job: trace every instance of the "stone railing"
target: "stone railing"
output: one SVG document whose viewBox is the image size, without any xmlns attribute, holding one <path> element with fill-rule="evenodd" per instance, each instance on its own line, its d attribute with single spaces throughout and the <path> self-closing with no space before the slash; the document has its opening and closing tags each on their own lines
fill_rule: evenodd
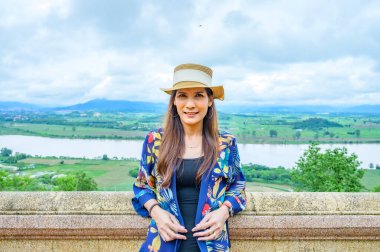
<svg viewBox="0 0 380 252">
<path fill-rule="evenodd" d="M 230 230 L 232 242 L 231 251 L 380 251 L 380 193 L 248 193 L 247 210 L 235 216 L 230 220 Z M 131 204 L 132 192 L 0 192 L 0 251 L 111 251 L 137 251 L 145 236 L 149 220 L 136 215 Z"/>
</svg>

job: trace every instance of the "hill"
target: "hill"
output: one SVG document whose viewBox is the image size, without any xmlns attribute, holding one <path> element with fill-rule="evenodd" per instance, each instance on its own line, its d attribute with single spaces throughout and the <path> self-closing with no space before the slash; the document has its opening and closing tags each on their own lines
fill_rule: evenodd
<svg viewBox="0 0 380 252">
<path fill-rule="evenodd" d="M 121 112 L 143 112 L 160 113 L 164 113 L 166 109 L 167 105 L 160 103 L 155 103 L 134 101 L 114 100 L 99 99 L 95 99 L 88 102 L 71 106 L 55 108 L 55 110 L 63 110 L 86 111 L 91 111 L 112 112 L 116 111 Z"/>
<path fill-rule="evenodd" d="M 5 110 L 9 111 L 16 110 L 27 110 L 56 111 L 89 111 L 112 112 L 136 112 L 165 113 L 167 107 L 167 103 L 155 103 L 138 101 L 118 100 L 96 99 L 87 102 L 63 107 L 45 107 L 26 103 L 16 102 L 0 102 L 0 110 Z M 218 111 L 225 113 L 251 114 L 254 113 L 298 113 L 327 114 L 357 114 L 380 115 L 380 105 L 343 106 L 316 106 L 308 105 L 302 106 L 298 105 L 292 106 L 272 106 L 228 104 L 217 101 L 217 105 Z"/>
</svg>

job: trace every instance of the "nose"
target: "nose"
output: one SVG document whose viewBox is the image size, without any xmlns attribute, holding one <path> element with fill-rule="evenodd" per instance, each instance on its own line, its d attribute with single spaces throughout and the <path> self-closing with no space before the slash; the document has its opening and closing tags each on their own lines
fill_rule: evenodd
<svg viewBox="0 0 380 252">
<path fill-rule="evenodd" d="M 195 106 L 195 102 L 194 104 L 193 98 L 192 100 L 191 98 L 187 100 L 186 104 L 186 108 L 190 109 L 188 108 L 194 108 Z"/>
</svg>

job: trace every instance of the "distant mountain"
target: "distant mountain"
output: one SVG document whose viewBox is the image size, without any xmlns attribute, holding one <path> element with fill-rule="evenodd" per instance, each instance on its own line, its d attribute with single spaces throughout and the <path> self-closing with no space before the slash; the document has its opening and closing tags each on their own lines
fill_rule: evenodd
<svg viewBox="0 0 380 252">
<path fill-rule="evenodd" d="M 96 99 L 87 102 L 70 106 L 50 108 L 25 103 L 15 102 L 0 102 L 0 110 L 21 110 L 56 111 L 66 110 L 69 111 L 88 111 L 111 112 L 147 112 L 164 114 L 167 109 L 167 103 L 155 103 L 135 101 L 117 100 Z M 300 106 L 268 106 L 246 105 L 228 105 L 222 102 L 217 102 L 218 111 L 225 113 L 282 113 L 305 113 L 328 114 L 341 113 L 348 114 L 373 114 L 380 115 L 380 105 L 374 105 L 344 106 L 314 106 L 310 105 Z"/>
<path fill-rule="evenodd" d="M 167 107 L 167 104 L 158 103 L 154 103 L 133 101 L 117 100 L 96 99 L 85 103 L 64 107 L 55 108 L 55 110 L 64 110 L 87 111 L 91 111 L 115 112 L 115 111 L 122 112 L 145 112 L 160 113 L 164 113 Z"/>
<path fill-rule="evenodd" d="M 218 104 L 218 109 L 226 113 L 255 113 L 259 112 L 274 113 L 309 113 L 326 114 L 343 113 L 348 114 L 355 113 L 376 114 L 380 114 L 380 105 L 371 105 L 351 106 L 353 107 L 345 106 L 313 106 L 309 105 L 301 106 L 300 105 L 294 106 L 264 106 L 232 105 L 228 105 Z"/>
<path fill-rule="evenodd" d="M 363 105 L 359 106 L 352 107 L 348 110 L 352 113 L 367 113 L 380 114 L 380 105 Z"/>
<path fill-rule="evenodd" d="M 277 112 L 286 113 L 301 113 L 305 112 L 312 113 L 320 113 L 325 112 L 332 111 L 332 107 L 326 106 L 260 106 L 238 105 L 228 105 L 220 104 L 217 108 L 226 113 L 245 113 L 266 112 L 270 112 L 268 113 L 274 112 L 279 113 Z"/>
<path fill-rule="evenodd" d="M 39 106 L 31 104 L 18 102 L 1 102 L 0 100 L 0 110 L 36 110 L 40 108 Z"/>
<path fill-rule="evenodd" d="M 272 113 L 318 113 L 322 114 L 329 113 L 357 113 L 376 114 L 380 114 L 380 105 L 366 105 L 347 107 L 349 106 L 314 106 L 310 105 L 300 106 L 301 105 L 293 106 L 260 106 L 238 105 L 225 105 L 221 102 L 218 102 L 217 107 L 219 112 L 228 113 L 255 113 L 259 112 Z M 85 103 L 56 109 L 85 111 L 87 110 L 108 111 L 137 112 L 144 112 L 165 113 L 167 108 L 167 104 L 160 103 L 138 102 L 134 101 L 114 100 L 96 99 Z"/>
</svg>

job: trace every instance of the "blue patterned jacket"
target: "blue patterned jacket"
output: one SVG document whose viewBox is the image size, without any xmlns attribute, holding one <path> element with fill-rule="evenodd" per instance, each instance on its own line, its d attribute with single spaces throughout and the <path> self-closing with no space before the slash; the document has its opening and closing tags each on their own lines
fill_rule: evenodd
<svg viewBox="0 0 380 252">
<path fill-rule="evenodd" d="M 228 133 L 224 132 L 219 134 L 219 154 L 217 162 L 210 173 L 202 176 L 200 191 L 195 224 L 199 223 L 205 215 L 209 212 L 219 208 L 224 201 L 227 200 L 232 203 L 234 214 L 244 210 L 246 204 L 245 187 L 245 179 L 241 168 L 237 145 L 235 137 Z M 175 179 L 172 179 L 171 185 L 167 188 L 162 187 L 162 178 L 157 172 L 157 162 L 159 155 L 159 148 L 163 134 L 162 129 L 150 131 L 143 144 L 142 157 L 140 163 L 140 167 L 136 181 L 133 186 L 135 196 L 131 201 L 137 213 L 144 217 L 149 217 L 148 211 L 144 208 L 144 203 L 151 199 L 156 199 L 162 208 L 168 211 L 176 217 L 182 225 L 184 225 L 177 201 Z M 157 251 L 174 252 L 178 250 L 181 240 L 176 240 L 169 242 L 164 242 L 159 235 L 155 221 L 152 219 L 148 228 L 146 239 L 140 250 L 146 252 Z M 222 232 L 216 240 L 210 241 L 197 241 L 199 247 L 202 252 L 219 251 L 229 251 L 230 243 L 228 227 L 227 221 Z M 176 178 L 175 171 L 172 178 Z"/>
</svg>

